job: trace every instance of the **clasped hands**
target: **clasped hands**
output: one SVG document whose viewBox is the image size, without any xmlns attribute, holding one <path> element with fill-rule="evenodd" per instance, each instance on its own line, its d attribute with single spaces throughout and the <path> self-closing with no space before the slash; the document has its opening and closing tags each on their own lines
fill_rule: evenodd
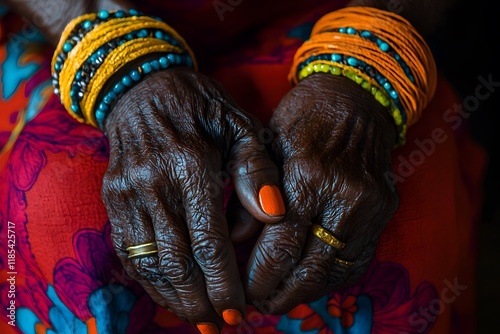
<svg viewBox="0 0 500 334">
<path fill-rule="evenodd" d="M 225 322 L 234 325 L 240 321 L 248 304 L 265 303 L 267 312 L 277 314 L 288 312 L 301 303 L 312 301 L 334 289 L 351 284 L 366 270 L 372 258 L 381 232 L 399 204 L 397 193 L 384 177 L 391 167 L 391 155 L 396 133 L 391 117 L 373 97 L 350 80 L 323 73 L 313 75 L 298 83 L 280 102 L 269 125 L 275 136 L 268 148 L 259 139 L 260 123 L 240 108 L 217 82 L 199 73 L 184 68 L 175 68 L 153 74 L 134 87 L 121 98 L 106 120 L 105 131 L 110 143 L 109 166 L 104 178 L 102 194 L 112 227 L 112 238 L 116 251 L 129 275 L 139 282 L 155 301 L 195 325 L 207 325 L 222 328 Z M 249 258 L 246 274 L 242 277 L 238 270 L 231 234 L 242 240 L 254 231 L 260 234 Z M 224 214 L 224 187 L 217 179 L 229 164 L 235 196 L 230 202 L 239 221 L 235 224 Z M 334 247 L 311 232 L 311 226 L 319 226 L 343 243 L 345 247 Z M 130 247 L 155 242 L 152 255 L 129 257 Z"/>
</svg>

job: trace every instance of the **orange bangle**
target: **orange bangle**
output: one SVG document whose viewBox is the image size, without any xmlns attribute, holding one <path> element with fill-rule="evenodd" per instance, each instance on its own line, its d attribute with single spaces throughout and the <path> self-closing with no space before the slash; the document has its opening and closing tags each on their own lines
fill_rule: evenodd
<svg viewBox="0 0 500 334">
<path fill-rule="evenodd" d="M 296 52 L 289 75 L 289 79 L 292 84 L 296 84 L 305 77 L 303 72 L 299 79 L 300 72 L 306 64 L 316 60 L 323 60 L 325 55 L 334 55 L 361 63 L 382 78 L 379 84 L 390 88 L 391 96 L 401 108 L 401 112 L 405 114 L 405 128 L 415 123 L 420 117 L 422 112 L 434 95 L 437 82 L 437 74 L 436 65 L 431 50 L 423 39 L 409 22 L 400 16 L 390 12 L 368 7 L 347 7 L 328 14 L 323 17 L 315 24 L 309 40 L 305 42 Z"/>
</svg>

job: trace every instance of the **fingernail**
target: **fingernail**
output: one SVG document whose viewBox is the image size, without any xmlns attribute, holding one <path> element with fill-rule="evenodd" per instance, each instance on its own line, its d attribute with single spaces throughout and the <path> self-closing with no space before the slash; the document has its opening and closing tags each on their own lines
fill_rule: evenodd
<svg viewBox="0 0 500 334">
<path fill-rule="evenodd" d="M 243 319 L 242 313 L 235 309 L 227 309 L 222 312 L 222 314 L 223 318 L 226 323 L 233 326 L 240 324 Z"/>
<path fill-rule="evenodd" d="M 285 208 L 281 193 L 278 187 L 274 185 L 264 185 L 259 192 L 259 197 L 260 205 L 263 211 L 267 214 L 271 216 L 280 216 L 285 214 Z"/>
<path fill-rule="evenodd" d="M 199 323 L 201 324 L 197 324 L 197 328 L 200 332 L 202 334 L 219 334 L 219 332 L 218 328 L 214 324 L 208 323 Z"/>
</svg>

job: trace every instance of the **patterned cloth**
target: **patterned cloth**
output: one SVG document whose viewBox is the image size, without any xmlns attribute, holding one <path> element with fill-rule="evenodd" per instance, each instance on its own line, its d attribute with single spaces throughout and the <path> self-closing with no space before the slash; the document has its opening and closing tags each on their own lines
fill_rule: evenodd
<svg viewBox="0 0 500 334">
<path fill-rule="evenodd" d="M 74 121 L 65 111 L 51 90 L 49 62 L 52 50 L 38 33 L 24 21 L 1 9 L 0 34 L 0 169 L 0 334 L 82 333 L 197 333 L 195 329 L 153 302 L 140 286 L 126 274 L 113 250 L 110 238 L 110 225 L 100 197 L 102 178 L 108 164 L 108 143 L 100 131 Z M 288 314 L 277 316 L 265 316 L 266 304 L 250 304 L 241 326 L 224 328 L 223 333 L 318 333 L 322 334 L 395 333 L 471 333 L 474 319 L 474 278 L 476 259 L 476 225 L 482 199 L 481 184 L 486 157 L 484 151 L 470 138 L 465 121 L 457 111 L 462 103 L 446 79 L 440 78 L 435 97 L 418 123 L 409 129 L 407 144 L 393 151 L 394 180 L 401 199 L 400 207 L 384 231 L 374 260 L 368 271 L 354 286 L 333 292 L 312 303 L 301 305 Z M 320 16 L 343 5 L 344 1 L 234 1 L 141 1 L 141 9 L 161 16 L 182 34 L 194 49 L 200 62 L 200 70 L 218 79 L 244 109 L 255 114 L 266 124 L 281 97 L 291 88 L 286 79 L 294 51 L 306 39 L 313 24 Z M 239 263 L 244 268 L 251 242 L 236 246 Z"/>
</svg>

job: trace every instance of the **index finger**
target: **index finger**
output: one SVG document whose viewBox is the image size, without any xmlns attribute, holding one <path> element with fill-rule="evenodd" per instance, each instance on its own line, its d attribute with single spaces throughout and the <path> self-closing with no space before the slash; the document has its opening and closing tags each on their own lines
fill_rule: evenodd
<svg viewBox="0 0 500 334">
<path fill-rule="evenodd" d="M 237 325 L 242 321 L 245 308 L 245 298 L 234 250 L 229 235 L 229 231 L 223 208 L 223 188 L 209 176 L 215 174 L 199 168 L 187 181 L 183 202 L 186 213 L 186 221 L 191 241 L 192 253 L 194 258 L 204 275 L 207 294 L 214 308 L 229 325 Z"/>
<path fill-rule="evenodd" d="M 251 254 L 247 268 L 248 276 L 246 283 L 246 293 L 250 303 L 255 304 L 260 303 L 269 298 L 278 287 L 284 278 L 294 267 L 299 261 L 302 256 L 302 251 L 308 234 L 309 224 L 304 222 L 310 222 L 310 218 L 294 214 L 286 217 L 280 224 L 265 225 L 264 229 Z M 268 313 L 273 313 L 273 309 L 263 309 Z"/>
<path fill-rule="evenodd" d="M 287 214 L 280 223 L 265 226 L 253 250 L 249 260 L 247 269 L 248 277 L 246 281 L 246 294 L 251 304 L 260 303 L 268 298 L 273 294 L 284 279 L 292 270 L 302 257 L 304 247 L 312 220 L 316 216 L 320 200 L 310 194 L 311 184 L 310 175 L 304 171 L 313 170 L 299 160 L 285 162 L 283 168 L 284 172 L 283 181 L 287 211 Z M 273 313 L 273 309 L 267 309 L 266 312 Z"/>
</svg>

